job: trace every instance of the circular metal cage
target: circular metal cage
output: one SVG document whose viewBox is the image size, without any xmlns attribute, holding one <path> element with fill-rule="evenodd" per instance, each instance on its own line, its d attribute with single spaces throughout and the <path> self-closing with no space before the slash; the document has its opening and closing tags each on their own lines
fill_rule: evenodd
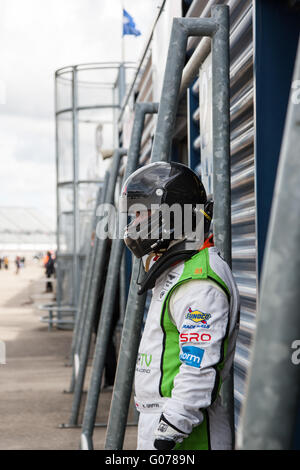
<svg viewBox="0 0 300 470">
<path fill-rule="evenodd" d="M 56 151 L 57 183 L 57 304 L 76 306 L 78 301 L 80 282 L 87 250 L 91 242 L 92 230 L 91 225 L 98 192 L 102 186 L 106 169 L 113 151 L 118 145 L 118 130 L 117 123 L 120 109 L 126 93 L 126 83 L 130 83 L 136 68 L 130 63 L 96 63 L 70 66 L 59 69 L 55 74 Z"/>
</svg>

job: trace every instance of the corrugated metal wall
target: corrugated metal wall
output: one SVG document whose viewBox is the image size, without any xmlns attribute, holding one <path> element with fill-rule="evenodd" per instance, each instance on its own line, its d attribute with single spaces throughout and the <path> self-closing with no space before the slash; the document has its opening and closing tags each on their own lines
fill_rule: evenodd
<svg viewBox="0 0 300 470">
<path fill-rule="evenodd" d="M 147 59 L 143 75 L 139 83 L 138 90 L 138 102 L 153 102 L 153 80 L 152 73 L 153 75 L 152 64 L 152 55 L 150 51 Z M 141 162 L 143 162 L 150 157 L 152 140 L 151 137 L 153 134 L 156 120 L 154 114 L 148 114 L 145 119 L 145 124 L 142 138 L 141 147 Z"/>
<path fill-rule="evenodd" d="M 230 42 L 231 128 L 232 210 L 232 238 L 233 272 L 238 285 L 241 297 L 241 323 L 235 358 L 235 398 L 236 424 L 239 417 L 245 389 L 245 381 L 249 364 L 249 358 L 251 343 L 255 326 L 256 302 L 256 240 L 255 217 L 254 158 L 254 121 L 253 98 L 253 47 L 252 24 L 252 0 L 238 0 L 226 2 L 204 1 L 194 2 L 186 16 L 194 16 L 193 12 L 200 16 L 210 16 L 211 5 L 218 3 L 227 3 L 230 7 L 230 21 L 231 25 Z M 194 140 L 194 148 L 199 149 L 199 156 L 201 139 L 200 135 Z M 192 37 L 189 42 L 189 47 L 194 48 L 199 40 Z M 199 93 L 199 85 L 198 80 L 193 87 L 193 93 Z M 193 119 L 199 121 L 199 109 L 193 113 Z"/>
<path fill-rule="evenodd" d="M 231 0 L 227 1 L 205 0 L 195 0 L 185 16 L 194 17 L 209 17 L 211 12 L 211 6 L 215 4 L 228 4 L 230 8 L 230 53 L 231 65 L 230 69 L 231 91 L 231 143 L 232 175 L 232 230 L 233 272 L 238 285 L 241 297 L 241 326 L 236 351 L 234 368 L 235 372 L 235 398 L 236 424 L 238 422 L 245 389 L 245 382 L 248 368 L 251 343 L 255 326 L 256 304 L 256 240 L 255 217 L 254 158 L 254 119 L 253 96 L 253 51 L 252 18 L 252 0 Z M 152 101 L 153 91 L 153 68 L 150 43 L 149 52 L 143 64 L 143 71 L 135 88 L 138 101 Z M 151 137 L 155 129 L 156 116 L 149 116 L 146 121 L 142 142 L 141 163 L 145 163 L 150 155 L 152 141 Z M 188 53 L 192 52 L 199 42 L 199 38 L 190 38 L 188 42 Z M 199 154 L 199 163 L 201 138 L 199 134 L 193 142 L 193 146 Z M 193 114 L 192 119 L 199 124 L 200 112 L 199 107 Z M 193 85 L 193 93 L 199 97 L 199 80 Z"/>
<path fill-rule="evenodd" d="M 255 198 L 254 175 L 255 170 L 254 151 L 253 66 L 252 11 L 252 2 L 242 2 L 248 4 L 248 8 L 239 18 L 231 37 L 231 122 L 232 191 L 232 237 L 233 269 L 238 285 L 241 297 L 241 324 L 235 359 L 235 400 L 238 417 L 245 389 L 245 381 L 249 363 L 250 347 L 255 327 L 257 279 L 256 272 L 256 238 L 255 215 Z"/>
<path fill-rule="evenodd" d="M 143 69 L 138 80 L 135 88 L 136 100 L 138 102 L 153 102 L 153 69 L 152 62 L 151 43 L 147 54 L 144 60 Z M 141 148 L 141 153 L 140 162 L 145 163 L 150 157 L 151 150 L 152 144 L 152 138 L 155 128 L 156 117 L 153 113 L 146 116 L 144 129 L 142 137 Z"/>
</svg>

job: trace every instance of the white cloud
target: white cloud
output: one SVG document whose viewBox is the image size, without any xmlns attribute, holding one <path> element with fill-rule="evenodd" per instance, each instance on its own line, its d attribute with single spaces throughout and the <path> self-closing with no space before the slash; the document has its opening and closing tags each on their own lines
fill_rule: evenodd
<svg viewBox="0 0 300 470">
<path fill-rule="evenodd" d="M 0 178 L 0 204 L 38 207 L 54 216 L 55 208 L 55 149 L 54 126 L 54 73 L 56 69 L 68 65 L 91 62 L 119 61 L 121 57 L 121 31 L 122 25 L 121 8 L 122 0 L 1 0 L 0 7 L 0 96 L 0 149 L 1 155 Z M 125 37 L 125 45 L 126 59 L 136 61 L 140 55 L 157 11 L 158 0 L 124 0 L 124 6 L 134 18 L 138 28 L 143 34 L 139 37 Z"/>
<path fill-rule="evenodd" d="M 53 145 L 54 135 L 53 122 L 49 120 L 35 119 L 34 118 L 0 115 L 0 150 L 1 154 L 0 185 L 0 204 L 6 206 L 36 207 L 48 215 L 52 223 L 55 221 L 55 210 L 56 206 L 55 195 L 55 178 L 54 149 Z"/>
</svg>

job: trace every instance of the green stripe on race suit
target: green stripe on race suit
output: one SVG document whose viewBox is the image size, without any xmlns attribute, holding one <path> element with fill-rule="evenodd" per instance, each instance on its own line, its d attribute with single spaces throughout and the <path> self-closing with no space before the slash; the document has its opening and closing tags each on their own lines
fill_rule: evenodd
<svg viewBox="0 0 300 470">
<path fill-rule="evenodd" d="M 217 283 L 225 292 L 228 298 L 230 297 L 229 290 L 224 282 L 211 268 L 209 264 L 209 258 L 208 249 L 204 249 L 195 255 L 189 260 L 185 262 L 183 273 L 178 281 L 168 293 L 163 304 L 161 316 L 161 326 L 164 334 L 163 345 L 163 349 L 161 361 L 160 395 L 163 397 L 171 397 L 171 393 L 174 385 L 174 377 L 178 374 L 181 363 L 180 358 L 179 333 L 176 327 L 169 317 L 169 301 L 174 290 L 187 281 L 194 279 L 211 279 Z M 218 364 L 218 368 L 223 369 L 227 346 L 227 338 L 225 338 L 224 351 L 222 355 L 222 361 Z"/>
<path fill-rule="evenodd" d="M 203 422 L 198 426 L 194 428 L 191 434 L 180 443 L 175 446 L 174 450 L 210 450 L 210 440 L 209 423 L 208 414 L 206 410 L 202 410 L 204 418 Z"/>
<path fill-rule="evenodd" d="M 165 397 L 171 397 L 175 378 L 178 373 L 182 363 L 180 359 L 179 331 L 171 320 L 169 313 L 169 301 L 174 290 L 184 283 L 192 279 L 203 280 L 211 279 L 218 284 L 226 294 L 227 298 L 230 299 L 230 293 L 228 287 L 220 277 L 214 272 L 210 266 L 208 249 L 204 249 L 185 262 L 183 272 L 177 283 L 172 288 L 168 293 L 163 304 L 161 314 L 161 327 L 163 331 L 163 348 L 161 360 L 160 396 Z M 189 437 L 185 439 L 182 443 L 176 446 L 176 449 L 188 450 L 209 448 L 209 441 L 207 419 L 207 413 L 203 413 L 205 418 L 202 424 L 195 428 Z M 212 402 L 217 396 L 221 386 L 221 381 L 220 372 L 224 366 L 226 355 L 228 330 L 222 344 L 221 358 L 220 362 L 215 366 L 216 372 L 216 380 L 214 389 L 212 393 Z"/>
</svg>

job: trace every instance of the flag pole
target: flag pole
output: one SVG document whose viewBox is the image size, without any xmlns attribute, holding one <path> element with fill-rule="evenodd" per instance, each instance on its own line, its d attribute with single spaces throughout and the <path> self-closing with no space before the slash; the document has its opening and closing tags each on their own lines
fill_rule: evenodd
<svg viewBox="0 0 300 470">
<path fill-rule="evenodd" d="M 119 70 L 119 104 L 121 108 L 123 100 L 126 91 L 125 86 L 125 80 L 126 82 L 125 73 L 125 40 L 123 32 L 124 10 L 124 0 L 121 0 L 121 15 L 122 21 L 121 42 L 121 62 Z"/>
</svg>

